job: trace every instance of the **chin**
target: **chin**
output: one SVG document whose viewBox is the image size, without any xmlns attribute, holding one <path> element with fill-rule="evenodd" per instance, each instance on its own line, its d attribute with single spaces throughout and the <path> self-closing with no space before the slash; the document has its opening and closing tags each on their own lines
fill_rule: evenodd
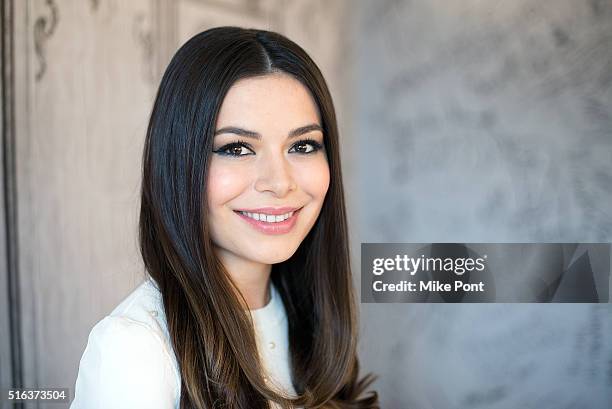
<svg viewBox="0 0 612 409">
<path fill-rule="evenodd" d="M 275 264 L 283 262 L 291 258 L 297 249 L 298 248 L 285 248 L 287 247 L 275 251 L 268 249 L 263 252 L 259 251 L 256 253 L 249 255 L 245 255 L 245 257 L 263 264 Z"/>
</svg>

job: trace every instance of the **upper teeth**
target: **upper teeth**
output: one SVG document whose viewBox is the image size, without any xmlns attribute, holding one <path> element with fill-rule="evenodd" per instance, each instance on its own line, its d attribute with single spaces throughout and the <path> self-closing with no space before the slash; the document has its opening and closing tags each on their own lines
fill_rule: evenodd
<svg viewBox="0 0 612 409">
<path fill-rule="evenodd" d="M 280 215 L 274 215 L 259 213 L 253 213 L 242 211 L 240 213 L 254 219 L 259 221 L 274 222 L 280 222 L 285 220 L 292 216 L 294 212 L 293 211 Z"/>
</svg>

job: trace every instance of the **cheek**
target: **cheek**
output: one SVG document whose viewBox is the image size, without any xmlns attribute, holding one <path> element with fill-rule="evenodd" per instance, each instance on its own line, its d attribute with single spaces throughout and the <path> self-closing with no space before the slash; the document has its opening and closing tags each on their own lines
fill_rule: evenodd
<svg viewBox="0 0 612 409">
<path fill-rule="evenodd" d="M 216 208 L 223 205 L 242 193 L 248 185 L 248 174 L 236 167 L 229 165 L 225 165 L 213 159 L 209 171 L 207 185 L 207 193 L 209 208 L 214 212 Z"/>
<path fill-rule="evenodd" d="M 301 189 L 317 200 L 323 200 L 327 192 L 330 181 L 330 173 L 328 164 L 325 158 L 321 158 L 321 160 L 309 164 L 301 169 L 299 173 L 299 182 Z"/>
</svg>

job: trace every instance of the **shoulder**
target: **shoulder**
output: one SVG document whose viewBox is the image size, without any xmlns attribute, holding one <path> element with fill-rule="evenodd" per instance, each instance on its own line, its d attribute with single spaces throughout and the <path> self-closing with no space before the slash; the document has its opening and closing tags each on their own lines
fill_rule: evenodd
<svg viewBox="0 0 612 409">
<path fill-rule="evenodd" d="M 169 335 L 163 305 L 162 296 L 155 281 L 150 277 L 146 279 L 127 296 L 124 300 L 119 303 L 109 315 L 108 317 L 121 318 L 138 323 L 158 334 L 169 343 Z"/>
<path fill-rule="evenodd" d="M 70 409 L 125 408 L 169 409 L 176 407 L 180 392 L 180 379 L 175 357 L 167 337 L 167 331 L 161 301 L 147 280 L 137 288 L 108 315 L 96 324 L 90 332 L 87 344 L 79 365 L 79 371 L 75 388 L 75 398 Z"/>
</svg>

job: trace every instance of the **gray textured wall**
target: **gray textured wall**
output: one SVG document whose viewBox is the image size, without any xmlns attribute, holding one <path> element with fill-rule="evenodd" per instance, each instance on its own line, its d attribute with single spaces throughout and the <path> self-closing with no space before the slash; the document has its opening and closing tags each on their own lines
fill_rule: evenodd
<svg viewBox="0 0 612 409">
<path fill-rule="evenodd" d="M 359 165 L 353 182 L 359 191 L 354 227 L 360 242 L 501 242 L 612 241 L 612 1 L 521 1 L 506 2 L 423 0 L 360 1 L 354 18 L 355 132 Z M 377 385 L 385 408 L 612 408 L 612 305 L 546 305 L 542 304 L 446 305 L 387 304 L 362 306 L 362 364 L 381 375 Z"/>
</svg>

